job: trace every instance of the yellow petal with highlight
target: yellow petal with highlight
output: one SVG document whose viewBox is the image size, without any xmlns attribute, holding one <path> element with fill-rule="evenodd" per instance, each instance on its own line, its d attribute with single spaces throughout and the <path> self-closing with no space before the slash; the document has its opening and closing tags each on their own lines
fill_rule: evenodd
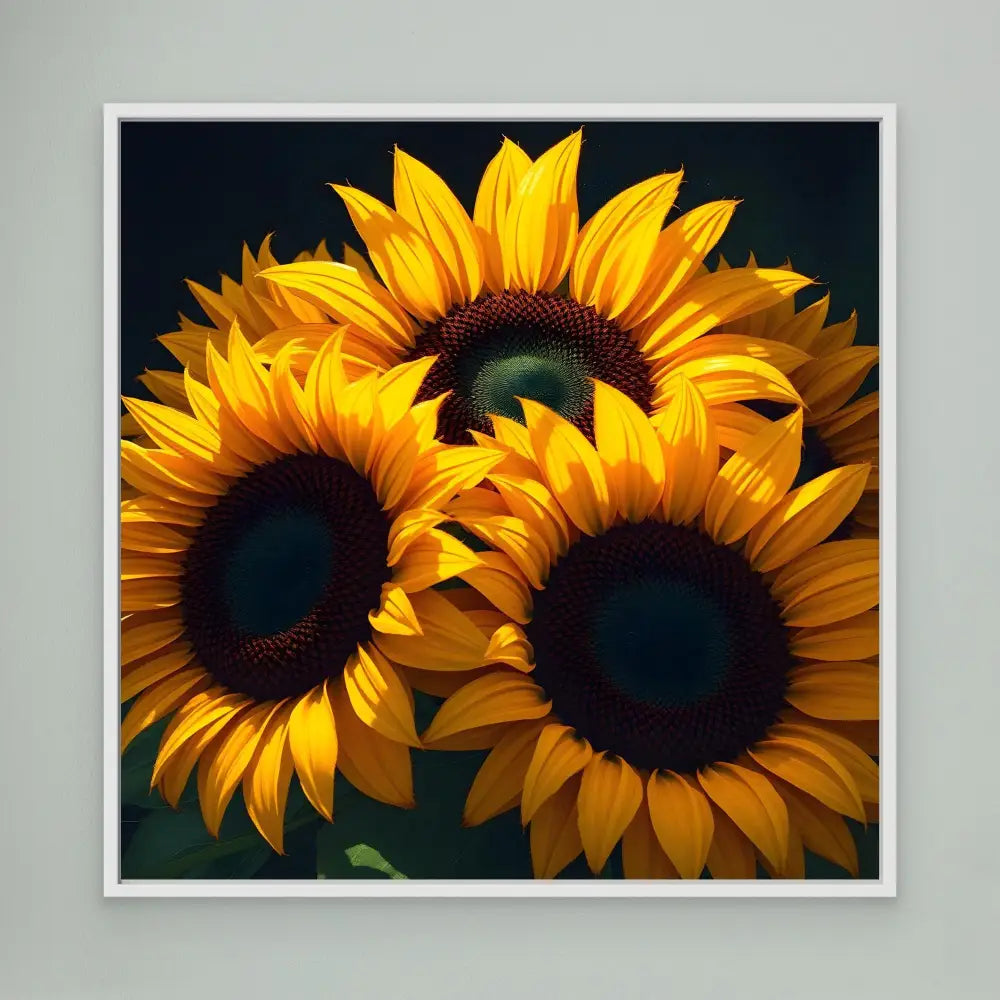
<svg viewBox="0 0 1000 1000">
<path fill-rule="evenodd" d="M 252 758 L 268 720 L 278 708 L 272 701 L 244 711 L 206 748 L 198 762 L 198 799 L 206 827 L 212 835 L 217 837 L 225 811 Z"/>
<path fill-rule="evenodd" d="M 284 816 L 290 782 L 294 766 L 288 739 L 289 719 L 293 705 L 285 704 L 278 709 L 265 726 L 243 778 L 243 791 L 248 815 L 261 834 L 278 854 L 283 854 Z"/>
<path fill-rule="evenodd" d="M 177 616 L 137 624 L 125 623 L 122 628 L 121 641 L 121 665 L 123 666 L 148 655 L 170 644 L 182 634 L 185 628 L 183 620 Z"/>
<path fill-rule="evenodd" d="M 742 538 L 785 494 L 796 476 L 800 464 L 803 418 L 801 410 L 797 410 L 788 416 L 768 426 L 729 459 L 718 473 L 705 501 L 705 521 L 708 532 L 719 544 L 728 544 Z"/>
<path fill-rule="evenodd" d="M 787 808 L 768 778 L 747 768 L 727 763 L 716 763 L 698 772 L 698 779 L 707 794 L 731 819 L 776 869 L 784 868 L 788 848 L 789 830 Z"/>
<path fill-rule="evenodd" d="M 412 746 L 420 746 L 416 731 L 410 692 L 408 686 L 388 660 L 375 648 L 359 645 L 355 656 L 351 657 L 343 671 L 344 685 L 355 714 L 361 721 L 389 739 Z"/>
<path fill-rule="evenodd" d="M 493 292 L 500 292 L 504 287 L 504 269 L 501 251 L 501 241 L 510 204 L 522 178 L 531 166 L 531 158 L 519 147 L 505 137 L 499 151 L 486 167 L 476 196 L 473 219 L 481 243 L 485 269 L 484 280 Z"/>
<path fill-rule="evenodd" d="M 661 503 L 664 488 L 665 464 L 660 439 L 645 413 L 628 397 L 605 383 L 594 380 L 594 431 L 597 450 L 605 466 L 609 488 L 619 513 L 634 524 L 643 520 Z"/>
<path fill-rule="evenodd" d="M 656 245 L 663 221 L 677 194 L 683 175 L 681 171 L 670 174 L 661 174 L 632 186 L 615 196 L 591 218 L 580 233 L 570 274 L 570 293 L 573 299 L 585 305 L 591 305 L 602 315 L 614 318 L 631 303 L 643 279 L 644 273 Z"/>
<path fill-rule="evenodd" d="M 212 680 L 199 666 L 173 673 L 145 690 L 133 703 L 121 724 L 121 752 L 125 750 L 136 736 L 160 719 L 174 711 L 200 691 L 210 686 Z"/>
<path fill-rule="evenodd" d="M 450 534 L 435 528 L 429 528 L 409 545 L 394 569 L 392 583 L 411 594 L 457 576 L 480 565 L 479 557 L 463 543 Z"/>
<path fill-rule="evenodd" d="M 612 850 L 632 820 L 643 800 L 643 783 L 635 770 L 621 758 L 603 751 L 591 758 L 583 771 L 578 802 L 580 835 L 588 865 L 593 873 L 598 873 L 602 870 Z"/>
<path fill-rule="evenodd" d="M 602 534 L 613 522 L 614 512 L 603 463 L 594 448 L 577 428 L 546 407 L 532 400 L 522 399 L 522 403 L 536 461 L 549 487 L 567 515 L 580 530 L 590 535 Z"/>
<path fill-rule="evenodd" d="M 565 553 L 569 543 L 570 533 L 565 514 L 550 490 L 536 479 L 509 473 L 491 473 L 488 478 L 496 489 L 510 513 L 524 522 L 538 538 L 544 541 L 551 562 Z"/>
<path fill-rule="evenodd" d="M 594 756 L 590 743 L 578 735 L 572 727 L 558 724 L 550 724 L 543 729 L 538 736 L 530 763 L 524 776 L 521 809 L 522 824 L 527 825 L 543 803 L 556 793 L 572 776 L 582 771 Z"/>
<path fill-rule="evenodd" d="M 790 296 L 810 283 L 810 279 L 783 269 L 737 268 L 711 274 L 697 279 L 686 285 L 682 294 L 666 302 L 644 322 L 636 334 L 646 359 L 666 357 L 720 324 L 770 306 Z"/>
<path fill-rule="evenodd" d="M 478 236 L 471 220 L 459 201 L 440 177 L 423 163 L 405 153 L 396 146 L 394 153 L 394 201 L 398 213 L 422 234 L 441 260 L 449 279 L 452 301 L 457 304 L 471 300 L 479 294 L 483 283 L 483 268 Z"/>
<path fill-rule="evenodd" d="M 374 268 L 396 300 L 413 315 L 424 322 L 431 323 L 443 316 L 454 304 L 447 275 L 435 249 L 425 236 L 403 217 L 363 191 L 342 185 L 331 185 L 344 201 L 355 227 L 365 243 Z"/>
<path fill-rule="evenodd" d="M 734 201 L 716 201 L 697 207 L 678 218 L 659 234 L 655 247 L 632 301 L 619 317 L 620 324 L 627 329 L 633 328 L 659 310 L 684 285 L 696 275 L 704 259 L 722 236 L 738 203 Z"/>
<path fill-rule="evenodd" d="M 323 682 L 298 699 L 290 715 L 288 727 L 289 745 L 295 769 L 304 793 L 315 809 L 329 821 L 333 818 L 334 776 L 338 750 L 338 741 L 333 709 L 328 692 L 328 682 Z"/>
<path fill-rule="evenodd" d="M 823 474 L 788 494 L 758 522 L 747 537 L 747 555 L 752 567 L 759 572 L 768 572 L 784 565 L 800 554 L 825 540 L 850 513 L 860 498 L 869 474 L 868 465 L 848 465 Z"/>
<path fill-rule="evenodd" d="M 717 406 L 745 400 L 765 400 L 796 405 L 801 403 L 800 396 L 790 380 L 771 364 L 757 358 L 739 355 L 713 354 L 707 356 L 672 364 L 660 374 L 654 375 L 653 407 L 660 408 L 671 399 L 676 388 L 676 376 L 682 376 L 690 380 L 699 390 L 710 405 Z"/>
<path fill-rule="evenodd" d="M 387 343 L 402 349 L 413 345 L 417 329 L 416 324 L 385 289 L 372 277 L 347 265 L 334 262 L 303 262 L 269 268 L 260 272 L 260 277 L 278 286 L 290 289 L 303 296 L 340 323 L 349 323 Z"/>
<path fill-rule="evenodd" d="M 682 878 L 699 878 L 705 866 L 714 831 L 711 806 L 702 791 L 674 771 L 654 771 L 647 785 L 648 810 L 658 842 Z"/>
<path fill-rule="evenodd" d="M 176 644 L 153 658 L 130 664 L 123 668 L 120 689 L 120 701 L 124 703 L 158 682 L 187 666 L 194 658 L 194 651 L 187 642 Z"/>
<path fill-rule="evenodd" d="M 790 587 L 781 576 L 786 570 L 796 565 L 795 560 L 784 568 L 772 587 L 772 592 L 783 604 L 783 617 L 787 625 L 794 627 L 813 627 L 831 624 L 860 614 L 873 608 L 879 601 L 879 563 L 877 554 L 871 558 L 854 558 L 841 565 L 819 568 L 804 583 Z M 877 539 L 858 541 L 873 541 L 877 546 Z"/>
<path fill-rule="evenodd" d="M 516 622 L 523 625 L 530 621 L 532 604 L 531 593 L 513 560 L 502 552 L 483 552 L 477 554 L 479 565 L 460 574 L 462 580 L 477 590 L 501 611 Z"/>
<path fill-rule="evenodd" d="M 467 616 L 437 591 L 429 590 L 410 595 L 410 600 L 423 634 L 410 636 L 378 633 L 373 637 L 380 650 L 396 664 L 428 670 L 469 670 L 483 666 L 488 640 Z"/>
<path fill-rule="evenodd" d="M 769 736 L 808 742 L 823 748 L 830 753 L 851 776 L 863 802 L 877 802 L 879 798 L 879 767 L 873 759 L 850 738 L 830 730 L 822 723 L 810 720 L 811 724 L 793 723 L 782 723 L 769 728 Z"/>
<path fill-rule="evenodd" d="M 576 181 L 582 133 L 577 131 L 541 155 L 527 170 L 521 180 L 508 208 L 501 241 L 506 288 L 530 291 L 551 291 L 556 288 L 569 268 L 577 239 L 579 218 Z"/>
<path fill-rule="evenodd" d="M 878 347 L 851 346 L 810 362 L 802 367 L 797 374 L 796 383 L 809 411 L 810 422 L 815 422 L 839 409 L 855 394 L 870 370 L 878 363 Z"/>
<path fill-rule="evenodd" d="M 529 678 L 521 674 L 497 671 L 479 678 L 466 685 L 445 701 L 423 736 L 424 742 L 431 742 L 465 730 L 498 723 L 540 718 L 549 712 L 551 705 L 543 690 Z"/>
<path fill-rule="evenodd" d="M 700 514 L 719 467 L 719 452 L 714 420 L 700 392 L 686 379 L 680 377 L 677 381 L 677 390 L 667 409 L 653 424 L 659 436 L 664 459 L 664 484 L 661 507 L 664 520 L 677 524 L 687 524 Z"/>
<path fill-rule="evenodd" d="M 422 626 L 404 589 L 393 583 L 385 583 L 382 588 L 379 610 L 369 613 L 368 620 L 374 630 L 387 634 L 406 635 L 422 635 Z"/>
<path fill-rule="evenodd" d="M 402 808 L 413 808 L 415 804 L 413 793 L 412 767 L 408 745 L 388 739 L 359 720 L 355 714 L 343 683 L 339 683 L 330 691 L 338 737 L 338 768 L 352 785 L 371 798 Z"/>
</svg>

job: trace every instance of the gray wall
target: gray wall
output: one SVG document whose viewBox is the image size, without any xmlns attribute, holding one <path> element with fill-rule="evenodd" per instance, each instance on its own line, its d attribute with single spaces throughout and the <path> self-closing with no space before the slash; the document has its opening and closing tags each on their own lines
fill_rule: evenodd
<svg viewBox="0 0 1000 1000">
<path fill-rule="evenodd" d="M 997 195 L 997 8 L 991 3 L 790 2 L 616 3 L 431 0 L 410 4 L 174 0 L 170 3 L 41 0 L 0 9 L 0 205 L 2 480 L 0 807 L 0 995 L 7 997 L 377 997 L 708 996 L 768 997 L 993 997 L 998 896 L 996 732 L 996 531 Z M 101 102 L 108 101 L 229 100 L 399 100 L 880 100 L 900 105 L 900 893 L 897 901 L 570 901 L 106 901 L 101 898 L 99 457 Z"/>
</svg>

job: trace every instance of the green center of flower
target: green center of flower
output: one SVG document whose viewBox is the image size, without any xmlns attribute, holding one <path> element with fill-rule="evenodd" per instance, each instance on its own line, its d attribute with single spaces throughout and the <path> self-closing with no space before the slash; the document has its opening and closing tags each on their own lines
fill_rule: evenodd
<svg viewBox="0 0 1000 1000">
<path fill-rule="evenodd" d="M 726 616 L 715 601 L 684 581 L 667 579 L 633 580 L 618 586 L 604 599 L 596 613 L 593 632 L 597 658 L 608 675 L 635 698 L 680 706 L 693 703 L 713 692 L 725 674 L 731 650 Z"/>
<path fill-rule="evenodd" d="M 476 408 L 484 414 L 497 414 L 523 422 L 524 416 L 518 397 L 537 401 L 568 418 L 575 417 L 583 408 L 589 396 L 589 385 L 585 373 L 577 360 L 538 344 L 532 353 L 503 354 L 484 360 L 471 382 L 470 394 Z"/>
<path fill-rule="evenodd" d="M 223 591 L 232 622 L 239 631 L 255 636 L 267 636 L 286 630 L 309 613 L 321 600 L 331 572 L 332 538 L 327 521 L 314 511 L 293 508 L 271 513 L 250 527 L 234 547 L 224 574 Z"/>
</svg>

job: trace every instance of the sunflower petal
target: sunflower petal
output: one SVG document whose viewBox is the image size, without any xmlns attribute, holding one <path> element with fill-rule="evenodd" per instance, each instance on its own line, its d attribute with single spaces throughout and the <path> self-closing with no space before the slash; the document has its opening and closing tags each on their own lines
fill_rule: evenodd
<svg viewBox="0 0 1000 1000">
<path fill-rule="evenodd" d="M 418 326 L 397 303 L 389 292 L 372 277 L 352 267 L 337 262 L 303 262 L 269 268 L 259 272 L 261 278 L 280 287 L 290 289 L 301 295 L 339 322 L 352 324 L 381 341 L 399 348 L 412 347 Z"/>
<path fill-rule="evenodd" d="M 625 395 L 599 380 L 594 380 L 594 430 L 596 447 L 604 463 L 610 492 L 615 499 L 618 512 L 634 524 L 643 520 L 661 503 L 665 471 L 664 457 L 659 438 L 645 413 Z"/>
<path fill-rule="evenodd" d="M 394 569 L 392 583 L 410 593 L 417 592 L 476 568 L 480 565 L 479 557 L 463 543 L 453 536 L 435 528 L 429 528 L 409 545 Z"/>
<path fill-rule="evenodd" d="M 687 282 L 695 276 L 704 258 L 720 239 L 730 220 L 738 202 L 734 201 L 716 201 L 697 207 L 678 218 L 659 234 L 655 247 L 632 301 L 618 319 L 624 328 L 631 329 L 656 312 Z"/>
<path fill-rule="evenodd" d="M 869 472 L 868 465 L 848 465 L 828 471 L 789 493 L 758 522 L 746 538 L 747 555 L 752 567 L 759 572 L 769 572 L 782 566 L 808 549 L 824 541 L 849 514 L 861 497 Z"/>
<path fill-rule="evenodd" d="M 519 624 L 526 624 L 531 618 L 532 599 L 530 590 L 522 578 L 514 561 L 502 552 L 483 552 L 478 554 L 479 565 L 460 574 L 462 580 L 477 590 L 502 612 Z"/>
<path fill-rule="evenodd" d="M 772 593 L 783 604 L 783 618 L 789 627 L 813 627 L 827 625 L 858 615 L 873 608 L 879 601 L 879 567 L 877 539 L 855 539 L 850 542 L 857 545 L 869 542 L 875 549 L 857 548 L 837 551 L 809 572 L 795 572 L 805 558 L 826 549 L 845 544 L 840 542 L 827 542 L 808 551 L 782 568 L 772 585 Z"/>
<path fill-rule="evenodd" d="M 404 589 L 394 583 L 385 583 L 382 588 L 379 610 L 369 613 L 368 620 L 374 630 L 387 634 L 408 635 L 422 635 L 422 626 Z"/>
<path fill-rule="evenodd" d="M 856 720 L 877 719 L 879 715 L 879 668 L 872 664 L 848 661 L 809 664 L 795 668 L 789 673 L 789 681 L 785 696 L 788 702 L 808 715 L 823 719 L 842 720 Z"/>
<path fill-rule="evenodd" d="M 839 409 L 855 394 L 869 372 L 878 362 L 879 351 L 877 347 L 861 346 L 851 346 L 810 362 L 800 368 L 797 374 L 796 383 L 809 412 L 810 423 L 815 422 Z"/>
<path fill-rule="evenodd" d="M 148 655 L 172 643 L 183 633 L 185 626 L 179 615 L 167 618 L 144 622 L 134 625 L 129 622 L 123 623 L 121 637 L 121 665 L 123 666 Z"/>
<path fill-rule="evenodd" d="M 123 703 L 165 678 L 177 673 L 194 659 L 194 651 L 187 642 L 176 644 L 153 658 L 129 664 L 122 669 L 120 700 Z"/>
<path fill-rule="evenodd" d="M 772 305 L 791 295 L 810 283 L 810 278 L 782 269 L 736 268 L 698 278 L 686 285 L 683 294 L 666 302 L 643 323 L 635 335 L 648 361 L 668 356 L 715 327 Z"/>
<path fill-rule="evenodd" d="M 258 705 L 240 714 L 203 753 L 198 762 L 198 799 L 206 827 L 213 836 L 217 837 L 225 811 L 253 756 L 259 740 L 265 729 L 268 721 L 279 707 L 272 702 Z"/>
<path fill-rule="evenodd" d="M 707 495 L 718 472 L 719 452 L 714 420 L 701 393 L 686 379 L 677 379 L 677 391 L 666 410 L 654 424 L 660 438 L 664 459 L 664 485 L 661 507 L 664 520 L 677 524 L 689 523 L 702 511 Z"/>
<path fill-rule="evenodd" d="M 713 805 L 714 834 L 707 858 L 707 866 L 713 879 L 753 879 L 756 875 L 756 860 L 753 845 L 723 810 Z"/>
<path fill-rule="evenodd" d="M 589 867 L 594 874 L 602 870 L 611 852 L 632 820 L 643 801 L 643 786 L 640 777 L 630 765 L 619 757 L 602 751 L 592 757 L 583 770 L 578 801 L 580 837 Z"/>
<path fill-rule="evenodd" d="M 653 376 L 655 387 L 653 401 L 654 408 L 660 408 L 670 400 L 676 390 L 676 378 L 682 376 L 690 380 L 699 390 L 709 404 L 716 406 L 746 400 L 765 400 L 796 405 L 801 405 L 800 396 L 789 379 L 770 363 L 755 357 L 732 354 L 713 354 L 673 363 Z"/>
<path fill-rule="evenodd" d="M 663 851 L 654 831 L 648 808 L 643 804 L 638 811 L 622 836 L 622 857 L 624 877 L 630 879 L 666 879 L 679 877 L 677 870 Z"/>
<path fill-rule="evenodd" d="M 488 640 L 467 616 L 437 591 L 428 590 L 411 595 L 410 601 L 422 629 L 421 634 L 411 636 L 377 633 L 373 637 L 380 650 L 392 661 L 403 666 L 436 671 L 459 671 L 475 669 L 483 666 Z"/>
<path fill-rule="evenodd" d="M 462 819 L 463 826 L 471 827 L 479 825 L 514 806 L 521 797 L 524 779 L 533 756 L 537 738 L 542 725 L 539 720 L 506 728 L 504 734 L 489 753 L 478 771 L 467 796 Z"/>
<path fill-rule="evenodd" d="M 781 784 L 779 791 L 787 806 L 791 825 L 798 831 L 805 847 L 820 856 L 844 868 L 856 879 L 860 873 L 856 844 L 845 821 L 839 814 L 786 784 Z"/>
<path fill-rule="evenodd" d="M 465 730 L 498 723 L 540 718 L 549 712 L 551 705 L 544 692 L 535 682 L 522 674 L 498 671 L 479 678 L 467 684 L 444 702 L 423 736 L 424 742 L 432 742 Z"/>
<path fill-rule="evenodd" d="M 556 288 L 568 270 L 576 244 L 579 218 L 576 187 L 576 181 L 582 133 L 577 131 L 541 155 L 525 172 L 508 207 L 501 240 L 505 287 L 533 292 L 550 291 Z"/>
<path fill-rule="evenodd" d="M 681 878 L 699 878 L 705 866 L 714 831 L 711 807 L 703 792 L 674 771 L 656 771 L 651 776 L 647 785 L 648 810 L 657 840 Z"/>
<path fill-rule="evenodd" d="M 837 812 L 864 823 L 864 809 L 861 797 L 853 778 L 832 754 L 823 747 L 808 740 L 781 736 L 773 738 L 768 738 L 754 745 L 748 751 L 753 760 L 764 769 L 805 792 Z"/>
<path fill-rule="evenodd" d="M 533 534 L 544 541 L 551 561 L 564 554 L 568 546 L 570 534 L 565 514 L 550 490 L 535 478 L 505 473 L 491 473 L 488 478 L 511 513 L 526 524 Z"/>
<path fill-rule="evenodd" d="M 333 188 L 343 200 L 354 225 L 365 243 L 374 268 L 396 300 L 421 321 L 431 323 L 442 317 L 454 303 L 444 267 L 433 246 L 424 235 L 402 216 L 359 189 L 333 184 Z"/>
<path fill-rule="evenodd" d="M 530 826 L 529 839 L 534 878 L 545 879 L 554 878 L 582 852 L 583 846 L 579 829 L 578 795 L 581 781 L 574 778 L 569 781 L 540 807 Z"/>
<path fill-rule="evenodd" d="M 501 241 L 510 204 L 521 180 L 530 167 L 532 160 L 515 144 L 505 137 L 499 151 L 486 167 L 476 196 L 473 219 L 480 241 L 484 258 L 484 281 L 493 292 L 501 292 L 504 287 L 504 269 L 501 251 Z"/>
<path fill-rule="evenodd" d="M 288 725 L 289 746 L 294 766 L 304 793 L 315 809 L 328 820 L 333 819 L 334 778 L 338 749 L 338 741 L 333 709 L 328 692 L 328 682 L 323 682 L 298 699 L 291 712 Z"/>
<path fill-rule="evenodd" d="M 826 750 L 843 766 L 853 779 L 863 802 L 877 802 L 879 798 L 879 767 L 869 755 L 849 738 L 822 727 L 813 720 L 812 724 L 782 723 L 771 727 L 769 735 L 803 741 L 818 745 Z"/>
<path fill-rule="evenodd" d="M 573 299 L 585 305 L 591 305 L 602 315 L 614 318 L 631 302 L 641 282 L 657 241 L 665 217 L 675 199 L 684 173 L 679 171 L 671 174 L 661 174 L 632 186 L 614 197 L 591 218 L 580 233 L 570 274 L 570 293 Z"/>
<path fill-rule="evenodd" d="M 474 225 L 459 201 L 440 177 L 427 166 L 404 152 L 397 145 L 394 152 L 394 201 L 398 213 L 422 234 L 440 259 L 449 279 L 452 302 L 458 304 L 474 299 L 480 292 L 483 282 L 483 269 L 479 240 Z"/>
<path fill-rule="evenodd" d="M 334 710 L 338 741 L 337 767 L 352 785 L 366 795 L 379 801 L 402 808 L 413 808 L 415 804 L 413 793 L 412 768 L 409 748 L 404 744 L 390 740 L 362 722 L 355 714 L 343 683 L 338 683 L 330 692 Z"/>
<path fill-rule="evenodd" d="M 595 449 L 578 429 L 548 408 L 532 400 L 521 399 L 536 461 L 549 488 L 567 515 L 581 531 L 591 535 L 600 534 L 610 526 L 615 516 L 603 464 Z"/>
<path fill-rule="evenodd" d="M 723 465 L 710 489 L 705 502 L 705 521 L 708 532 L 719 544 L 728 544 L 741 538 L 784 496 L 794 479 L 800 464 L 803 419 L 801 410 L 797 410 L 788 416 L 771 424 L 751 440 L 744 449 L 736 453 Z"/>
<path fill-rule="evenodd" d="M 358 645 L 356 654 L 350 658 L 343 672 L 344 686 L 355 714 L 363 723 L 393 741 L 416 747 L 421 746 L 416 731 L 409 688 L 390 662 L 375 648 Z"/>
<path fill-rule="evenodd" d="M 278 854 L 283 854 L 284 814 L 294 765 L 288 738 L 289 720 L 293 705 L 287 703 L 278 708 L 266 724 L 243 776 L 243 791 L 248 815 L 261 834 Z"/>
<path fill-rule="evenodd" d="M 572 727 L 556 724 L 549 724 L 538 735 L 530 763 L 524 776 L 521 809 L 522 824 L 527 825 L 543 803 L 559 790 L 572 776 L 583 770 L 592 758 L 593 752 L 590 743 L 576 734 Z"/>
<path fill-rule="evenodd" d="M 170 674 L 140 694 L 130 708 L 121 724 L 121 752 L 125 751 L 135 737 L 159 720 L 177 709 L 191 697 L 211 685 L 211 678 L 199 666 Z"/>
<path fill-rule="evenodd" d="M 725 812 L 776 869 L 782 869 L 787 859 L 789 832 L 787 808 L 768 778 L 759 773 L 735 764 L 717 763 L 698 771 L 698 779 L 707 794 L 721 810 Z"/>
<path fill-rule="evenodd" d="M 849 619 L 826 626 L 798 630 L 790 639 L 789 648 L 793 654 L 803 659 L 827 661 L 865 660 L 877 655 L 879 651 L 879 616 L 877 611 L 868 611 Z"/>
</svg>

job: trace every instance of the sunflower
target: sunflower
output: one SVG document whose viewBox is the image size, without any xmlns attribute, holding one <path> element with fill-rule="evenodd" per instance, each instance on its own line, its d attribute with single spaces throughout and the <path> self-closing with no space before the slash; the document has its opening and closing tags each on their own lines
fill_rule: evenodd
<svg viewBox="0 0 1000 1000">
<path fill-rule="evenodd" d="M 394 209 L 354 186 L 332 185 L 343 200 L 381 282 L 352 266 L 326 261 L 305 261 L 261 270 L 257 277 L 301 298 L 334 320 L 350 326 L 344 348 L 369 359 L 381 354 L 387 365 L 432 356 L 437 358 L 417 398 L 427 400 L 449 391 L 439 417 L 443 440 L 461 444 L 490 429 L 490 413 L 521 419 L 520 396 L 546 403 L 591 438 L 593 421 L 592 378 L 612 384 L 647 413 L 659 413 L 671 400 L 675 375 L 688 377 L 712 406 L 757 399 L 800 405 L 801 400 L 786 375 L 811 358 L 795 346 L 736 333 L 703 346 L 698 338 L 723 322 L 737 322 L 787 299 L 810 280 L 789 270 L 748 267 L 710 275 L 702 264 L 725 230 L 738 202 L 728 199 L 699 206 L 663 227 L 682 180 L 682 172 L 661 173 L 612 197 L 580 230 L 576 188 L 581 132 L 577 131 L 534 160 L 508 139 L 485 170 L 471 216 L 434 170 L 397 148 L 394 157 Z"/>
<path fill-rule="evenodd" d="M 210 342 L 225 357 L 231 325 L 237 321 L 243 334 L 263 362 L 270 364 L 281 346 L 293 341 L 297 344 L 291 360 L 293 371 L 302 376 L 319 346 L 338 329 L 321 312 L 304 300 L 258 278 L 259 271 L 278 265 L 271 249 L 272 233 L 262 241 L 256 255 L 243 243 L 241 282 L 222 274 L 220 291 L 216 292 L 192 280 L 185 283 L 208 319 L 208 324 L 198 323 L 179 313 L 179 329 L 156 338 L 182 366 L 201 382 L 207 382 L 206 345 Z M 182 371 L 148 369 L 137 379 L 157 400 L 185 412 L 191 412 Z M 345 353 L 344 362 L 349 374 L 356 377 L 371 369 L 378 358 L 368 361 Z M 313 252 L 303 251 L 294 258 L 295 262 L 332 260 L 324 239 Z M 345 243 L 342 260 L 350 266 L 366 270 L 368 266 L 361 255 Z M 129 412 L 122 417 L 122 435 L 135 438 L 141 436 L 141 429 Z"/>
<path fill-rule="evenodd" d="M 463 821 L 472 826 L 520 804 L 536 877 L 553 877 L 582 852 L 592 872 L 600 872 L 620 839 L 626 877 L 682 877 L 753 878 L 758 860 L 773 876 L 803 878 L 805 847 L 858 875 L 857 851 L 844 819 L 874 819 L 879 775 L 875 762 L 878 700 L 878 542 L 867 538 L 823 542 L 861 497 L 869 470 L 864 462 L 833 469 L 791 490 L 800 465 L 803 419 L 801 409 L 765 426 L 721 464 L 714 414 L 697 387 L 682 377 L 667 409 L 654 419 L 612 387 L 595 382 L 595 448 L 571 422 L 535 401 L 524 400 L 526 427 L 498 415 L 495 446 L 508 448 L 510 460 L 452 503 L 453 513 L 466 528 L 521 570 L 523 589 L 502 594 L 507 646 L 517 657 L 495 660 L 447 697 L 423 737 L 425 746 L 493 746 L 468 794 Z M 437 661 L 424 636 L 391 636 L 395 658 L 434 671 L 454 667 Z"/>
<path fill-rule="evenodd" d="M 788 344 L 811 355 L 811 359 L 788 373 L 788 377 L 804 404 L 803 456 L 799 476 L 800 481 L 852 463 L 867 462 L 872 466 L 864 492 L 853 510 L 839 528 L 836 537 L 878 537 L 878 512 L 879 396 L 877 390 L 856 399 L 856 395 L 880 355 L 876 346 L 856 344 L 857 315 L 854 311 L 846 320 L 825 326 L 831 296 L 827 293 L 807 307 L 797 312 L 792 296 L 735 324 L 726 323 L 704 337 L 706 344 L 740 330 L 755 339 Z M 715 411 L 725 422 L 723 444 L 736 448 L 746 435 L 761 429 L 765 416 L 776 416 L 776 404 L 754 400 L 748 405 L 736 402 Z M 720 255 L 717 272 L 728 269 L 728 262 Z M 751 253 L 746 267 L 756 268 L 756 260 Z M 791 269 L 789 261 L 782 268 Z"/>
<path fill-rule="evenodd" d="M 496 573 L 463 543 L 440 529 L 444 505 L 459 490 L 482 479 L 501 456 L 482 447 L 444 445 L 434 439 L 440 399 L 413 405 L 413 397 L 433 358 L 350 381 L 343 366 L 340 337 L 332 336 L 316 355 L 301 386 L 290 368 L 294 345 L 288 344 L 266 368 L 234 322 L 224 356 L 208 341 L 205 386 L 185 371 L 186 409 L 126 397 L 124 404 L 155 448 L 121 441 L 121 474 L 140 494 L 121 505 L 121 700 L 135 699 L 122 722 L 122 748 L 156 720 L 169 716 L 150 781 L 175 806 L 196 765 L 199 802 L 207 828 L 216 836 L 224 813 L 241 780 L 248 814 L 275 851 L 282 851 L 284 810 L 293 771 L 316 811 L 332 818 L 335 767 L 360 792 L 404 808 L 414 805 L 409 747 L 418 746 L 409 681 L 379 646 L 382 637 L 421 634 L 431 639 L 463 614 L 450 604 L 443 619 L 434 586 L 459 574 Z M 504 656 L 504 635 L 499 636 L 488 655 Z"/>
</svg>

